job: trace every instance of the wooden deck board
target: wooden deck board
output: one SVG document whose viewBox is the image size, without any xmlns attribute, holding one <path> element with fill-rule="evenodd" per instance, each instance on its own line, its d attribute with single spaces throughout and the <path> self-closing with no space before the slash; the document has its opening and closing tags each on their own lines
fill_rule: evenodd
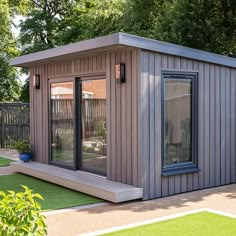
<svg viewBox="0 0 236 236">
<path fill-rule="evenodd" d="M 33 162 L 26 163 L 20 162 L 15 162 L 11 164 L 11 165 L 15 172 L 19 172 L 57 184 L 65 187 L 101 198 L 115 203 L 139 199 L 143 197 L 143 189 L 132 186 L 115 182 L 108 180 L 104 177 L 80 171 L 73 171 L 49 165 Z"/>
</svg>

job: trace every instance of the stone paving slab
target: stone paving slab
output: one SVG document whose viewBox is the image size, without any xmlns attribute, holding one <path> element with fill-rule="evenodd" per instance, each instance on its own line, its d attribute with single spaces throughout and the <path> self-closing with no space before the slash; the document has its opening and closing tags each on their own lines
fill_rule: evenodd
<svg viewBox="0 0 236 236">
<path fill-rule="evenodd" d="M 187 193 L 164 198 L 147 201 L 138 201 L 120 204 L 112 204 L 105 206 L 93 208 L 50 215 L 47 216 L 48 234 L 50 236 L 64 236 L 77 235 L 120 226 L 139 222 L 156 218 L 198 209 L 201 208 L 208 208 L 217 210 L 236 215 L 236 184 L 235 184 L 209 189 Z"/>
<path fill-rule="evenodd" d="M 9 158 L 10 159 L 15 160 L 19 160 L 19 155 L 17 151 L 12 149 L 0 149 L 0 156 Z"/>
<path fill-rule="evenodd" d="M 0 149 L 0 156 L 8 158 L 12 160 L 16 160 L 15 161 L 19 160 L 18 154 L 16 150 L 6 149 Z M 2 166 L 4 167 L 0 167 L 0 175 L 7 175 L 15 173 L 12 167 L 8 166 Z"/>
</svg>

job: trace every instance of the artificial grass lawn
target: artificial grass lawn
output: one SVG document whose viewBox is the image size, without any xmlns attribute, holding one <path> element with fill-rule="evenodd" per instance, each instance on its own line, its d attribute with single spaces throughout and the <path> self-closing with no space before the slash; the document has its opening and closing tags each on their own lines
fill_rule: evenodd
<svg viewBox="0 0 236 236">
<path fill-rule="evenodd" d="M 231 236 L 236 235 L 236 219 L 231 218 L 220 215 L 207 212 L 198 213 L 176 218 L 171 220 L 168 220 L 147 225 L 133 228 L 112 233 L 106 234 L 105 235 L 116 235 L 123 236 L 121 235 L 130 236 L 150 236 L 154 235 L 163 236 L 208 236 L 212 235 L 217 236 Z"/>
<path fill-rule="evenodd" d="M 16 192 L 21 192 L 25 190 L 20 185 L 26 185 L 36 193 L 40 193 L 43 197 L 45 201 L 38 200 L 42 206 L 42 210 L 52 210 L 71 207 L 76 206 L 84 205 L 94 203 L 102 202 L 103 200 L 75 191 L 44 181 L 28 176 L 21 174 L 14 174 L 8 175 L 0 176 L 0 191 L 12 190 Z"/>
<path fill-rule="evenodd" d="M 9 166 L 11 162 L 14 162 L 14 160 L 11 160 L 7 158 L 1 157 L 0 158 L 0 167 L 3 166 Z"/>
</svg>

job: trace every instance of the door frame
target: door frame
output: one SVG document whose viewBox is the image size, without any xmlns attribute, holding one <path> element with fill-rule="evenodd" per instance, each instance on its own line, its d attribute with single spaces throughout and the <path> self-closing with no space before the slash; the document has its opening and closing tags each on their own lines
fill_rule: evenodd
<svg viewBox="0 0 236 236">
<path fill-rule="evenodd" d="M 72 77 L 73 76 L 63 77 L 59 76 L 59 77 L 48 78 L 48 143 L 49 141 L 48 150 L 48 164 L 56 166 L 63 168 L 78 171 L 76 170 L 84 171 L 90 173 L 102 175 L 101 172 L 92 171 L 82 167 L 82 155 L 81 144 L 82 146 L 81 133 L 82 129 L 81 122 L 81 108 L 80 104 L 82 96 L 81 89 L 81 82 L 88 80 L 99 80 L 103 79 L 106 80 L 106 74 L 92 75 L 87 75 Z M 52 126 L 51 121 L 51 84 L 56 83 L 62 83 L 65 82 L 73 82 L 73 98 L 74 102 L 73 105 L 73 127 L 74 131 L 73 135 L 74 143 L 74 166 L 72 167 L 68 166 L 52 161 L 52 152 L 51 141 L 52 143 L 51 134 L 51 130 Z M 107 169 L 105 175 L 107 175 Z"/>
</svg>

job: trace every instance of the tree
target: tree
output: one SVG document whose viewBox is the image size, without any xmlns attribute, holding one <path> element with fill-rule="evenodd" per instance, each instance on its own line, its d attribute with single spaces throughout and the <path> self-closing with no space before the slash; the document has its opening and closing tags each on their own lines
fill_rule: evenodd
<svg viewBox="0 0 236 236">
<path fill-rule="evenodd" d="M 21 89 L 21 92 L 19 100 L 23 102 L 27 102 L 27 104 L 30 100 L 29 93 L 29 78 L 27 78 L 24 83 Z"/>
<path fill-rule="evenodd" d="M 123 15 L 126 4 L 126 0 L 96 0 L 92 1 L 84 1 L 84 4 L 80 5 L 77 9 L 74 15 L 71 19 L 70 27 L 67 32 L 67 39 L 64 38 L 64 43 L 67 43 L 72 40 L 72 42 L 83 40 L 105 35 L 116 32 L 121 31 L 123 27 L 122 22 Z"/>
<path fill-rule="evenodd" d="M 10 10 L 9 5 L 7 0 L 0 0 L 0 39 L 1 37 L 0 44 L 0 101 L 12 101 L 17 100 L 19 96 L 20 88 L 19 84 L 17 80 L 17 74 L 15 69 L 9 66 L 9 59 L 12 57 L 17 55 L 16 45 L 15 41 L 11 32 L 10 23 Z"/>
<path fill-rule="evenodd" d="M 152 33 L 156 18 L 164 1 L 165 0 L 128 0 L 130 1 L 126 1 L 126 5 L 124 8 L 124 13 L 122 21 L 122 27 L 123 31 L 142 36 L 147 37 L 153 37 Z"/>
<path fill-rule="evenodd" d="M 77 41 L 91 38 L 119 31 L 121 17 L 123 13 L 123 8 L 125 0 L 69 0 L 36 0 L 32 1 L 24 0 L 11 0 L 11 5 L 14 6 L 18 5 L 18 8 L 14 7 L 14 12 L 24 15 L 26 18 L 20 25 L 20 43 L 22 48 L 23 54 L 34 52 L 63 45 Z"/>
<path fill-rule="evenodd" d="M 155 26 L 153 32 L 153 37 L 161 40 L 179 44 L 195 48 L 228 55 L 236 54 L 236 14 L 236 3 L 232 0 L 174 0 L 172 1 L 168 1 L 163 4 L 161 11 L 155 21 Z"/>
<path fill-rule="evenodd" d="M 19 38 L 22 49 L 23 54 L 25 54 L 47 49 L 62 45 L 64 44 L 62 39 L 64 33 L 70 25 L 66 24 L 73 14 L 77 5 L 77 0 L 34 0 L 30 1 L 26 0 L 12 0 L 11 4 L 15 6 L 17 4 L 22 7 L 15 8 L 14 10 L 16 13 L 24 15 L 26 18 L 20 25 L 20 36 Z"/>
<path fill-rule="evenodd" d="M 10 0 L 12 12 L 17 12 L 26 16 L 26 20 L 22 22 L 21 27 L 20 41 L 22 46 L 23 53 L 33 52 L 55 47 L 77 41 L 104 35 L 120 31 L 170 42 L 218 53 L 222 53 L 228 55 L 234 55 L 236 51 L 235 41 L 236 37 L 236 4 L 235 0 L 68 0 Z"/>
</svg>

